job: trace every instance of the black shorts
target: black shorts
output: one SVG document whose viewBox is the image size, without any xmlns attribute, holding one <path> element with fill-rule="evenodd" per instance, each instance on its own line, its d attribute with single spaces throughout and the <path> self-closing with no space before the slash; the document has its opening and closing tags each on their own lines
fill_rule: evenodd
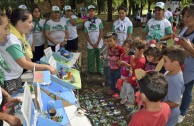
<svg viewBox="0 0 194 126">
<path fill-rule="evenodd" d="M 78 50 L 78 37 L 72 40 L 68 40 L 66 46 L 65 44 L 65 49 L 69 51 L 73 50 L 74 51 Z"/>
</svg>

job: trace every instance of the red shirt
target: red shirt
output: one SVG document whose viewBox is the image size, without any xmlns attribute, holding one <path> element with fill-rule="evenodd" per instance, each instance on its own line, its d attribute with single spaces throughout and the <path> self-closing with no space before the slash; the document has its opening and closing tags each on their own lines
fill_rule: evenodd
<svg viewBox="0 0 194 126">
<path fill-rule="evenodd" d="M 110 69 L 115 70 L 119 69 L 120 68 L 118 64 L 118 60 L 120 59 L 120 55 L 124 52 L 123 48 L 121 46 L 118 46 L 114 47 L 113 51 L 112 48 L 109 48 L 108 52 L 109 52 L 110 67 Z"/>
<path fill-rule="evenodd" d="M 128 68 L 124 65 L 122 65 L 121 68 L 121 75 L 125 77 L 129 77 L 129 68 Z M 130 64 L 131 55 L 130 57 L 130 55 L 126 56 L 124 55 L 126 54 L 122 53 L 120 59 L 120 60 L 124 61 L 128 64 Z"/>
<path fill-rule="evenodd" d="M 135 71 L 134 73 L 135 69 L 140 69 L 138 68 L 144 69 L 145 67 L 146 61 L 145 57 L 141 57 L 141 58 L 136 59 L 138 58 L 134 58 L 134 61 L 133 61 L 135 65 L 133 67 L 132 65 L 132 70 L 133 70 L 132 74 L 129 78 L 128 76 L 128 82 L 134 86 L 137 87 L 137 83 L 135 77 Z"/>
<path fill-rule="evenodd" d="M 156 112 L 152 112 L 148 111 L 143 108 L 143 109 L 133 115 L 131 121 L 130 121 L 128 126 L 165 126 L 167 122 L 169 117 L 170 117 L 170 108 L 167 103 L 163 102 L 160 104 L 162 105 L 161 110 Z"/>
</svg>

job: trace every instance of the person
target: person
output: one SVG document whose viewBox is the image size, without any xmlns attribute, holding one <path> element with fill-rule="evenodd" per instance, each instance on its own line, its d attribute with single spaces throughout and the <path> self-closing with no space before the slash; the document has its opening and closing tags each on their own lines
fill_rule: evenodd
<svg viewBox="0 0 194 126">
<path fill-rule="evenodd" d="M 113 25 L 113 29 L 112 31 L 116 33 L 118 36 L 118 44 L 119 46 L 123 46 L 124 41 L 131 39 L 132 36 L 131 36 L 133 32 L 133 25 L 129 18 L 127 16 L 126 18 L 127 12 L 127 8 L 123 6 L 120 6 L 118 9 L 119 19 L 114 22 Z"/>
<path fill-rule="evenodd" d="M 164 66 L 167 71 L 168 71 L 165 75 L 166 80 L 167 78 L 168 84 L 168 91 L 166 96 L 164 100 L 163 101 L 167 103 L 169 106 L 171 110 L 171 114 L 167 123 L 166 126 L 175 126 L 178 122 L 178 117 L 180 113 L 179 104 L 180 106 L 181 101 L 181 97 L 183 93 L 184 89 L 184 83 L 183 76 L 181 68 L 184 62 L 185 58 L 184 49 L 177 46 L 170 46 L 172 47 L 167 47 L 163 52 Z"/>
<path fill-rule="evenodd" d="M 104 44 L 102 48 L 103 48 L 101 52 L 100 59 L 103 60 L 103 68 L 104 80 L 106 80 L 102 83 L 102 87 L 103 86 L 107 85 L 110 86 L 110 64 L 108 58 L 108 48 L 109 50 L 106 34 L 104 37 Z"/>
<path fill-rule="evenodd" d="M 146 62 L 144 70 L 146 71 L 155 70 L 155 69 L 157 65 L 160 61 L 162 57 L 162 53 L 161 49 L 156 46 L 155 44 L 151 44 L 146 50 L 145 48 L 144 55 L 146 58 Z M 160 71 L 160 72 L 164 74 L 165 72 L 164 66 Z"/>
<path fill-rule="evenodd" d="M 88 10 L 89 16 L 88 20 L 85 22 L 84 26 L 84 30 L 87 43 L 87 71 L 89 74 L 93 74 L 95 70 L 95 64 L 96 66 L 97 72 L 99 75 L 103 75 L 103 71 L 102 60 L 99 59 L 100 53 L 102 49 L 103 43 L 102 37 L 103 35 L 103 25 L 101 20 L 95 16 L 95 7 L 93 5 L 89 5 L 91 6 L 88 6 Z"/>
<path fill-rule="evenodd" d="M 162 99 L 166 96 L 168 88 L 168 84 L 163 74 L 160 73 L 156 71 L 148 71 L 143 78 L 141 78 L 138 82 L 140 92 L 140 96 L 142 100 L 145 104 L 145 107 L 139 111 L 135 113 L 130 121 L 128 126 L 144 126 L 142 125 L 149 126 L 165 126 L 167 122 L 170 115 L 170 110 L 169 106 L 165 102 L 161 102 Z"/>
<path fill-rule="evenodd" d="M 10 68 L 8 71 L 4 71 L 5 77 L 5 83 L 2 87 L 9 93 L 17 89 L 22 86 L 21 75 L 23 71 L 23 69 L 34 70 L 35 67 L 35 70 L 49 70 L 52 74 L 56 74 L 56 70 L 52 67 L 48 65 L 38 64 L 33 63 L 32 61 L 28 58 L 32 56 L 31 49 L 31 48 L 26 40 L 25 34 L 29 33 L 33 26 L 32 21 L 32 16 L 28 10 L 20 9 L 18 8 L 13 11 L 11 16 L 9 28 L 10 28 L 10 33 L 7 37 L 7 41 L 4 42 L 0 44 L 0 52 L 2 56 L 10 66 Z"/>
<path fill-rule="evenodd" d="M 134 39 L 132 44 L 132 48 L 135 50 L 134 57 L 131 63 L 132 69 L 132 75 L 130 76 L 126 79 L 124 81 L 123 85 L 127 85 L 127 89 L 125 93 L 125 94 L 129 96 L 127 97 L 128 99 L 126 103 L 125 102 L 125 106 L 134 108 L 135 91 L 136 91 L 138 85 L 137 84 L 135 77 L 135 70 L 138 69 L 144 69 L 145 67 L 146 60 L 143 53 L 145 50 L 146 42 L 142 40 L 138 37 Z"/>
<path fill-rule="evenodd" d="M 173 23 L 174 21 L 173 16 L 171 10 L 171 8 L 169 8 L 164 12 L 164 16 L 169 22 Z"/>
<path fill-rule="evenodd" d="M 148 22 L 152 17 L 153 19 L 152 14 L 152 10 L 149 10 L 146 16 L 146 22 Z"/>
<path fill-rule="evenodd" d="M 151 40 L 156 40 L 158 42 L 162 42 L 160 41 L 167 42 L 165 41 L 171 39 L 172 31 L 172 26 L 170 22 L 166 19 L 164 18 L 164 14 L 165 4 L 162 2 L 157 2 L 155 8 L 155 18 L 153 18 L 148 21 L 143 33 L 142 39 L 147 41 L 148 44 Z"/>
<path fill-rule="evenodd" d="M 43 57 L 44 53 L 44 42 L 45 44 L 44 28 L 45 20 L 40 17 L 41 16 L 40 12 L 40 8 L 38 6 L 34 6 L 32 9 L 33 23 L 34 26 L 32 30 L 33 32 L 33 36 L 35 49 L 33 53 L 33 61 L 36 62 L 40 61 L 40 58 Z"/>
<path fill-rule="evenodd" d="M 67 41 L 67 44 L 65 45 L 65 49 L 69 51 L 73 51 L 74 52 L 78 50 L 78 39 L 77 28 L 76 24 L 77 26 L 77 21 L 78 21 L 77 17 L 74 15 L 73 14 L 71 7 L 72 6 L 66 5 L 63 10 L 64 10 L 64 16 L 60 19 L 64 21 L 65 21 L 69 31 L 69 37 Z"/>
<path fill-rule="evenodd" d="M 4 42 L 8 33 L 9 33 L 8 20 L 8 19 L 5 14 L 4 14 L 2 10 L 0 10 L 0 43 Z M 21 125 L 20 119 L 12 115 L 10 115 L 6 113 L 4 113 L 0 111 L 0 126 L 3 126 L 3 121 L 5 121 L 9 124 L 13 126 L 14 126 L 18 125 L 17 126 Z M 12 102 L 16 102 L 20 101 L 17 99 L 13 99 L 4 89 L 0 87 L 0 110 L 2 110 L 3 102 L 4 101 L 11 103 Z M 3 85 L 4 83 L 4 73 L 3 69 L 6 70 L 10 69 L 8 64 L 7 63 L 1 55 L 1 52 L 0 54 L 0 85 Z"/>
<path fill-rule="evenodd" d="M 124 49 L 124 53 L 121 54 L 120 59 L 118 63 L 121 67 L 121 78 L 123 79 L 127 79 L 130 75 L 131 77 L 131 63 L 134 57 L 134 55 L 130 55 L 131 45 L 131 41 L 125 41 L 123 47 Z M 127 88 L 128 84 L 126 86 L 126 82 L 125 84 L 122 88 L 120 94 L 121 101 L 120 102 L 121 104 L 125 104 L 128 100 L 129 94 L 125 93 L 127 92 Z"/>
<path fill-rule="evenodd" d="M 186 27 L 186 31 L 182 30 L 180 34 L 183 34 L 183 39 L 181 39 L 181 45 L 186 51 L 188 55 L 187 55 L 184 63 L 184 67 L 183 74 L 185 90 L 183 94 L 182 101 L 180 108 L 181 113 L 179 116 L 179 122 L 182 122 L 184 119 L 190 104 L 192 100 L 192 91 L 194 83 L 194 51 L 193 47 L 194 41 L 194 5 L 191 4 L 191 5 L 185 7 L 182 11 L 183 18 L 184 24 Z M 183 32 L 185 33 L 182 33 Z"/>
<path fill-rule="evenodd" d="M 122 47 L 117 45 L 117 34 L 113 32 L 111 32 L 106 34 L 107 40 L 108 44 L 109 42 L 109 47 L 108 51 L 110 64 L 110 79 L 111 91 L 111 95 L 116 98 L 120 97 L 119 96 L 119 91 L 115 86 L 117 81 L 121 76 L 120 68 L 118 62 L 122 53 L 123 53 L 123 49 Z"/>
<path fill-rule="evenodd" d="M 60 19 L 60 10 L 58 6 L 52 6 L 51 13 L 51 17 L 47 22 L 46 20 L 45 27 L 45 36 L 48 42 L 48 46 L 51 47 L 52 51 L 56 52 L 55 51 L 55 45 L 56 47 L 59 43 L 61 47 L 65 47 L 65 43 L 66 44 L 69 37 L 69 33 L 68 28 L 66 24 L 66 22 L 64 22 L 64 21 Z"/>
</svg>

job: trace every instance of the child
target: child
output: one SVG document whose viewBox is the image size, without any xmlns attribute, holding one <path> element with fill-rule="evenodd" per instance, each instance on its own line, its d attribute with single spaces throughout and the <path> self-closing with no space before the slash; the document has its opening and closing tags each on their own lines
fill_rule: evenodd
<svg viewBox="0 0 194 126">
<path fill-rule="evenodd" d="M 107 38 L 108 37 L 104 36 L 104 46 L 102 52 L 101 50 L 101 54 L 100 59 L 103 60 L 103 70 L 105 83 L 104 81 L 102 85 L 104 86 L 106 85 L 110 86 L 110 81 L 109 83 L 110 79 L 110 76 L 109 78 L 110 74 L 110 64 L 108 58 L 108 47 L 109 49 L 108 45 Z"/>
<path fill-rule="evenodd" d="M 180 111 L 179 106 L 181 102 L 181 97 L 183 93 L 184 89 L 184 85 L 183 76 L 181 69 L 182 64 L 183 65 L 185 57 L 184 50 L 181 48 L 177 46 L 172 46 L 174 47 L 169 47 L 165 49 L 163 53 L 164 65 L 165 69 L 169 71 L 168 72 L 165 76 L 168 82 L 168 91 L 167 95 L 164 100 L 170 107 L 171 109 L 171 115 L 168 121 L 166 126 L 174 126 L 176 125 L 178 121 L 178 117 L 180 113 Z"/>
<path fill-rule="evenodd" d="M 131 65 L 130 64 L 132 60 L 134 57 L 133 55 L 130 56 L 131 41 L 127 41 L 129 40 L 125 41 L 123 48 L 124 46 L 124 53 L 122 53 L 120 59 L 119 64 L 121 67 L 121 78 L 124 79 L 125 79 L 130 76 L 131 73 L 130 72 Z M 129 84 L 125 85 L 124 84 L 121 90 L 120 95 L 121 99 L 122 99 L 120 103 L 123 104 L 125 104 L 127 100 L 127 96 L 126 91 L 127 87 L 125 87 Z"/>
<path fill-rule="evenodd" d="M 109 42 L 109 47 L 108 51 L 109 55 L 110 67 L 110 83 L 112 92 L 112 96 L 117 98 L 118 96 L 119 98 L 119 91 L 120 90 L 116 89 L 115 85 L 118 79 L 121 77 L 120 68 L 118 64 L 119 59 L 121 55 L 123 52 L 123 48 L 117 45 L 117 35 L 118 34 L 110 32 L 112 33 L 108 33 L 106 34 L 107 40 L 108 44 Z"/>
<path fill-rule="evenodd" d="M 145 69 L 143 70 L 147 71 L 151 70 L 155 70 L 155 69 L 157 65 L 161 59 L 162 58 L 162 54 L 161 50 L 157 47 L 156 46 L 155 44 L 151 44 L 150 47 L 149 47 L 145 50 L 144 54 L 146 58 L 146 62 Z M 165 72 L 164 66 L 160 71 L 160 72 L 164 74 Z"/>
<path fill-rule="evenodd" d="M 97 73 L 101 75 L 103 74 L 103 70 L 102 61 L 98 58 L 100 57 L 100 53 L 102 49 L 103 42 L 102 38 L 103 32 L 103 26 L 102 21 L 98 18 L 95 17 L 95 7 L 93 5 L 89 5 L 91 6 L 88 6 L 88 10 L 89 16 L 88 20 L 85 22 L 84 26 L 84 30 L 87 42 L 87 51 L 88 57 L 87 55 L 88 66 L 87 64 L 88 70 L 87 68 L 88 73 L 94 73 L 95 67 L 95 63 L 96 61 Z"/>
<path fill-rule="evenodd" d="M 127 8 L 122 6 L 121 5 L 118 9 L 119 17 L 119 19 L 114 22 L 113 25 L 113 32 L 115 32 L 118 36 L 118 45 L 121 46 L 122 46 L 125 40 L 127 40 L 131 39 L 131 35 L 133 32 L 133 25 L 131 21 L 130 21 L 128 17 L 126 17 L 127 13 Z"/>
<path fill-rule="evenodd" d="M 160 102 L 166 95 L 167 94 L 168 86 L 167 82 L 165 78 L 161 73 L 154 71 L 148 71 L 144 77 L 142 79 L 138 80 L 138 83 L 141 94 L 140 93 L 141 98 L 145 103 L 145 105 L 146 107 L 142 109 L 133 115 L 131 120 L 129 124 L 129 126 L 165 126 L 167 122 L 170 115 L 170 109 L 168 105 L 164 102 Z"/>
<path fill-rule="evenodd" d="M 132 75 L 125 80 L 123 84 L 124 85 L 126 85 L 126 90 L 123 95 L 124 96 L 129 96 L 126 98 L 128 98 L 126 103 L 125 105 L 129 107 L 134 105 L 134 88 L 137 88 L 137 84 L 136 82 L 134 70 L 139 68 L 144 69 L 146 61 L 144 55 L 143 56 L 144 49 L 146 45 L 146 42 L 142 41 L 140 38 L 136 38 L 133 40 L 132 47 L 134 48 L 135 52 L 133 62 L 131 63 L 132 69 Z"/>
</svg>

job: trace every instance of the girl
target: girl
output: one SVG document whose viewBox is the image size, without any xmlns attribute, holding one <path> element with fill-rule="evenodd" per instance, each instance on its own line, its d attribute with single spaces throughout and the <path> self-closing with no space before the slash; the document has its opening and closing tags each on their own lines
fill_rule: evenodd
<svg viewBox="0 0 194 126">
<path fill-rule="evenodd" d="M 146 62 L 145 69 L 143 70 L 147 71 L 151 70 L 155 70 L 155 68 L 162 57 L 162 55 L 161 51 L 155 44 L 151 44 L 150 47 L 149 47 L 145 50 L 144 55 L 146 58 Z M 163 67 L 160 71 L 161 73 L 165 73 L 165 69 Z"/>
<path fill-rule="evenodd" d="M 124 79 L 125 79 L 130 76 L 130 69 L 131 65 L 129 64 L 131 64 L 134 57 L 133 55 L 130 55 L 131 41 L 125 41 L 123 48 L 124 48 L 124 53 L 121 54 L 119 63 L 118 63 L 121 67 L 121 78 Z M 125 86 L 129 84 L 125 83 L 122 88 L 120 94 L 121 99 L 122 99 L 120 103 L 123 104 L 125 104 L 127 100 L 127 96 L 128 97 L 126 93 L 126 89 L 127 87 Z"/>
<path fill-rule="evenodd" d="M 43 58 L 44 51 L 43 53 L 44 48 L 44 44 L 45 40 L 44 35 L 43 31 L 44 33 L 44 28 L 45 20 L 40 18 L 40 10 L 38 6 L 35 6 L 32 10 L 33 21 L 34 27 L 32 30 L 33 30 L 33 35 L 35 50 L 33 54 L 34 55 L 33 60 L 35 62 L 39 61 L 42 56 Z"/>
<path fill-rule="evenodd" d="M 119 17 L 119 19 L 114 22 L 113 25 L 113 32 L 115 32 L 118 36 L 118 45 L 121 46 L 122 46 L 125 40 L 127 40 L 131 39 L 131 35 L 133 32 L 133 27 L 132 22 L 128 19 L 130 18 L 126 17 L 127 13 L 127 8 L 122 6 L 121 5 L 118 9 Z"/>
<path fill-rule="evenodd" d="M 0 44 L 2 44 L 4 42 L 9 31 L 8 26 L 8 19 L 3 12 L 3 11 L 0 10 Z M 10 125 L 15 125 L 20 126 L 21 124 L 20 119 L 12 115 L 7 114 L 2 112 L 0 112 L 0 126 L 3 126 L 3 120 L 7 122 Z M 19 100 L 17 99 L 13 99 L 4 89 L 0 87 L 0 107 L 4 106 L 3 105 L 3 101 L 12 102 L 16 102 Z M 7 63 L 1 55 L 1 52 L 0 54 L 0 84 L 3 85 L 4 83 L 4 71 L 2 70 L 8 70 L 9 68 L 9 67 Z M 0 108 L 1 111 L 3 109 L 1 108 Z"/>
<path fill-rule="evenodd" d="M 47 65 L 40 64 L 36 64 L 32 62 L 31 61 L 28 57 L 30 57 L 33 55 L 30 52 L 31 47 L 30 46 L 26 40 L 25 34 L 29 33 L 33 26 L 32 21 L 32 16 L 28 10 L 16 8 L 13 12 L 11 16 L 10 23 L 11 23 L 10 28 L 10 34 L 9 34 L 7 42 L 0 45 L 0 52 L 5 59 L 6 56 L 6 61 L 10 66 L 10 70 L 8 71 L 4 71 L 5 76 L 5 80 L 4 89 L 9 93 L 17 89 L 22 86 L 21 75 L 24 69 L 34 70 L 34 66 L 36 70 L 49 70 L 52 74 L 56 74 L 56 70 L 52 67 Z"/>
</svg>

